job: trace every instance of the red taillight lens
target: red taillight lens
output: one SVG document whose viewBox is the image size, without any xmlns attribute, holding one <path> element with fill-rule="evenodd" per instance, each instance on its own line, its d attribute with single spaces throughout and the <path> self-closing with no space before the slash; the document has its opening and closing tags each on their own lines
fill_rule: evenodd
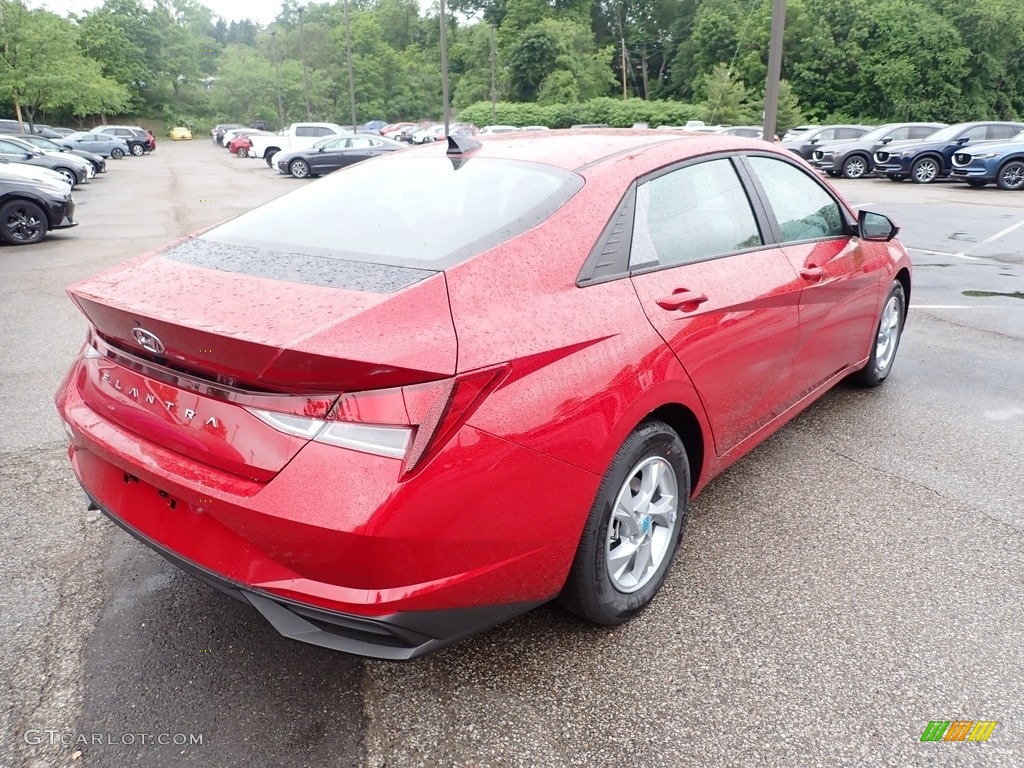
<svg viewBox="0 0 1024 768">
<path fill-rule="evenodd" d="M 310 418 L 263 408 L 249 408 L 251 412 L 274 429 L 316 441 L 371 454 L 404 459 L 406 474 L 439 449 L 452 437 L 484 400 L 500 383 L 509 369 L 509 365 L 501 365 L 434 382 L 388 389 L 350 393 L 341 396 L 328 414 L 322 418 Z"/>
</svg>

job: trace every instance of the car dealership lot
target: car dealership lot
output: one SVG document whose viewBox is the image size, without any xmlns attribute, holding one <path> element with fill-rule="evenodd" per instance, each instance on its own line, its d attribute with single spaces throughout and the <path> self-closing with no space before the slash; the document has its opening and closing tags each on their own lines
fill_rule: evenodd
<svg viewBox="0 0 1024 768">
<path fill-rule="evenodd" d="M 837 184 L 850 200 L 900 221 L 917 266 L 906 335 L 891 380 L 878 392 L 839 388 L 710 486 L 694 505 L 688 535 L 665 590 L 646 614 L 625 627 L 595 630 L 547 607 L 410 665 L 365 662 L 282 639 L 251 610 L 189 579 L 94 513 L 88 513 L 66 460 L 51 397 L 83 337 L 85 324 L 61 289 L 77 279 L 307 183 L 273 174 L 262 161 L 238 159 L 206 142 L 162 145 L 155 155 L 110 164 L 111 172 L 75 194 L 81 225 L 33 247 L 0 249 L 0 415 L 4 562 L 1 676 L 9 706 L 0 717 L 0 765 L 51 765 L 81 750 L 86 765 L 529 765 L 984 765 L 1019 765 L 1024 759 L 1024 613 L 1019 608 L 1024 569 L 1024 427 L 1024 301 L 1013 294 L 1024 291 L 1024 194 L 871 180 Z M 919 744 L 928 720 L 999 720 L 986 744 Z M 202 744 L 164 744 L 123 734 L 202 734 Z M 62 746 L 65 734 L 102 736 L 100 744 Z"/>
</svg>

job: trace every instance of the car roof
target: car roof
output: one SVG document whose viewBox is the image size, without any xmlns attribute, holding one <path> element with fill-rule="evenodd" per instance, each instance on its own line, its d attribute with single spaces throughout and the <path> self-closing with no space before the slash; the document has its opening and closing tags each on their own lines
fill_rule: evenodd
<svg viewBox="0 0 1024 768">
<path fill-rule="evenodd" d="M 562 129 L 541 132 L 487 135 L 477 138 L 480 148 L 469 152 L 468 157 L 484 157 L 540 163 L 578 172 L 601 165 L 606 161 L 621 157 L 636 161 L 638 174 L 645 172 L 644 165 L 651 164 L 651 169 L 690 156 L 739 149 L 771 149 L 758 140 L 715 134 L 626 129 L 567 130 Z M 447 150 L 446 144 L 440 143 L 419 151 L 441 153 Z M 663 151 L 650 152 L 660 146 Z"/>
</svg>

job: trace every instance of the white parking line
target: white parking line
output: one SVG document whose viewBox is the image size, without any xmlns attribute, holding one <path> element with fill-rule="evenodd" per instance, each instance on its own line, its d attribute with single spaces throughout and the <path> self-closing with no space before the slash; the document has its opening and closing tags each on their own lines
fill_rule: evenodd
<svg viewBox="0 0 1024 768">
<path fill-rule="evenodd" d="M 1002 311 L 1014 307 L 991 305 L 926 305 L 912 304 L 910 309 L 994 309 Z M 1018 308 L 1024 309 L 1024 306 Z"/>
<path fill-rule="evenodd" d="M 954 254 L 953 255 L 957 257 L 972 260 L 979 260 L 978 258 L 967 255 L 981 247 L 991 243 L 1024 226 L 1024 219 L 977 243 L 966 251 Z"/>
<path fill-rule="evenodd" d="M 970 256 L 965 253 L 961 252 L 956 253 L 910 247 L 906 247 L 908 251 L 930 255 L 952 257 L 959 258 L 964 260 L 979 261 L 983 259 L 979 257 Z"/>
</svg>

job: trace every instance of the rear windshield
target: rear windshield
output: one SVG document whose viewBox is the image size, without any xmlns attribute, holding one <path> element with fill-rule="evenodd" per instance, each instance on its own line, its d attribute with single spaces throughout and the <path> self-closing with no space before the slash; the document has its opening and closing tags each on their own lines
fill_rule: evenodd
<svg viewBox="0 0 1024 768">
<path fill-rule="evenodd" d="M 565 203 L 583 184 L 582 178 L 572 172 L 548 166 L 517 161 L 414 154 L 362 162 L 281 197 L 208 231 L 201 238 L 209 241 L 323 257 L 434 270 L 446 268 L 535 227 Z"/>
</svg>

